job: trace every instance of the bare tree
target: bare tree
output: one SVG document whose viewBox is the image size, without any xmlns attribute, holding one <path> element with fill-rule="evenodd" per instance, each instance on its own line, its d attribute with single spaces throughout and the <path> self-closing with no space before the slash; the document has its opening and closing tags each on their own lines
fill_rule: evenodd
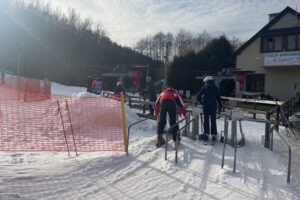
<svg viewBox="0 0 300 200">
<path fill-rule="evenodd" d="M 180 30 L 177 34 L 175 40 L 175 42 L 177 50 L 177 54 L 180 56 L 186 55 L 188 53 L 193 50 L 192 45 L 193 47 L 193 37 L 191 33 L 187 31 L 183 30 Z"/>
<path fill-rule="evenodd" d="M 173 55 L 173 48 L 174 38 L 172 33 L 168 33 L 166 36 L 165 49 L 165 55 L 167 60 L 166 60 L 167 62 L 172 59 Z"/>
<path fill-rule="evenodd" d="M 194 39 L 194 43 L 193 48 L 195 51 L 196 52 L 198 52 L 204 48 L 213 38 L 210 34 L 205 31 L 201 32 L 203 33 L 197 35 Z"/>
<path fill-rule="evenodd" d="M 243 41 L 242 43 L 240 39 L 235 37 L 234 35 L 231 40 L 230 41 L 230 42 L 234 48 L 234 50 L 237 50 L 243 43 Z"/>
</svg>

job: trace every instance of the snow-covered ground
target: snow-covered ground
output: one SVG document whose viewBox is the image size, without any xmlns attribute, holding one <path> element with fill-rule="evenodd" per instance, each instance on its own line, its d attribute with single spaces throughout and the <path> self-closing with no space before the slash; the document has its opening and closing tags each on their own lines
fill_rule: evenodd
<svg viewBox="0 0 300 200">
<path fill-rule="evenodd" d="M 168 158 L 165 162 L 163 148 L 150 152 L 146 151 L 155 145 L 156 133 L 156 121 L 148 120 L 142 123 L 132 127 L 130 134 L 129 154 L 109 152 L 80 153 L 76 158 L 74 151 L 70 156 L 65 152 L 0 152 L 0 199 L 7 200 L 13 199 L 30 200 L 51 199 L 55 200 L 64 199 L 80 199 L 84 200 L 105 199 L 120 199 L 145 200 L 171 199 L 175 200 L 214 199 L 300 199 L 300 151 L 299 142 L 286 138 L 292 145 L 292 159 L 291 184 L 286 184 L 287 174 L 288 148 L 276 134 L 274 134 L 274 151 L 272 152 L 264 148 L 261 143 L 261 137 L 264 133 L 264 123 L 242 121 L 246 139 L 246 145 L 237 150 L 237 158 L 236 173 L 233 173 L 233 158 L 234 152 L 232 147 L 226 146 L 225 166 L 221 170 L 221 163 L 223 143 L 217 143 L 213 146 L 204 144 L 200 141 L 196 141 L 183 137 L 179 148 L 178 163 L 174 162 L 175 152 L 171 147 L 168 151 Z M 65 86 L 53 83 L 52 93 L 60 95 L 87 95 L 85 88 Z M 127 125 L 141 119 L 136 114 L 137 110 L 126 108 Z M 219 133 L 223 128 L 224 118 L 218 120 Z M 281 126 L 280 133 L 285 136 L 285 130 Z"/>
</svg>

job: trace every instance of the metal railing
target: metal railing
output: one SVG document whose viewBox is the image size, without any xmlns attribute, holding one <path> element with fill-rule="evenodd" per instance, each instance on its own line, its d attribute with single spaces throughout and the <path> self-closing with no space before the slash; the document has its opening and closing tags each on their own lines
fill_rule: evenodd
<svg viewBox="0 0 300 200">
<path fill-rule="evenodd" d="M 235 130 L 234 134 L 232 131 L 231 140 L 230 144 L 234 147 L 234 152 L 233 167 L 233 171 L 235 174 L 236 168 L 236 163 L 237 151 L 237 147 L 240 147 L 245 145 L 245 141 L 244 134 L 242 130 L 242 127 L 240 119 L 239 122 L 240 132 L 242 136 L 242 139 L 239 143 L 237 139 L 237 134 Z M 228 123 L 229 125 L 227 118 L 229 117 L 225 116 L 224 129 L 224 130 L 223 149 L 221 163 L 221 167 L 223 170 L 225 159 L 225 151 L 227 142 L 228 134 Z M 236 126 L 236 124 L 236 122 L 231 124 L 234 126 Z M 232 129 L 236 130 L 236 127 L 234 129 L 233 127 L 230 129 L 234 130 Z"/>
<path fill-rule="evenodd" d="M 266 127 L 268 127 L 267 131 L 269 136 L 268 147 L 266 147 L 272 151 L 273 151 L 273 131 L 276 130 L 277 125 L 279 122 L 280 121 L 276 121 L 275 124 L 272 125 L 271 121 L 267 119 L 258 119 L 248 118 L 244 118 L 244 120 L 255 122 L 262 122 L 266 123 Z M 289 156 L 288 157 L 288 161 L 287 178 L 287 182 L 290 183 L 291 165 L 291 147 L 281 134 L 278 131 L 277 133 L 280 138 L 288 147 Z M 221 167 L 222 169 L 224 165 L 225 147 L 226 143 L 224 142 Z M 236 146 L 238 146 L 239 145 L 235 145 L 234 166 L 234 171 L 235 173 L 236 153 Z M 228 128 L 228 122 L 226 122 L 225 124 L 225 128 L 227 126 Z M 226 133 L 225 136 L 224 141 L 226 141 L 227 135 Z M 265 144 L 265 142 L 266 141 L 262 141 L 263 144 Z M 265 138 L 263 139 L 265 140 Z"/>
<path fill-rule="evenodd" d="M 180 123 L 184 121 L 186 122 L 183 126 L 179 128 L 179 129 L 176 133 L 175 151 L 175 163 L 177 163 L 178 153 L 179 141 L 180 135 L 182 130 L 187 128 L 195 120 L 199 120 L 199 119 L 198 115 L 194 116 L 191 120 L 187 120 L 188 117 L 190 117 L 190 115 L 187 115 L 187 116 L 179 121 L 175 124 L 170 127 L 167 132 L 166 138 L 165 153 L 165 160 L 167 160 L 167 154 L 168 146 L 169 134 L 171 130 L 172 129 L 176 126 L 179 126 Z"/>
<path fill-rule="evenodd" d="M 128 150 L 129 144 L 129 140 L 131 127 L 145 121 L 149 119 L 147 118 L 145 118 L 143 119 L 133 123 L 128 126 L 127 137 L 127 148 Z M 128 151 L 126 153 L 126 155 L 128 155 Z"/>
<path fill-rule="evenodd" d="M 166 133 L 166 138 L 165 153 L 165 160 L 167 160 L 167 151 L 168 147 L 169 135 L 171 132 L 171 130 L 177 126 L 179 126 L 180 123 L 186 120 L 186 116 L 185 118 L 183 118 L 176 123 L 169 127 L 169 128 Z M 178 137 L 178 132 L 177 135 Z M 177 138 L 176 139 L 177 141 Z"/>
</svg>

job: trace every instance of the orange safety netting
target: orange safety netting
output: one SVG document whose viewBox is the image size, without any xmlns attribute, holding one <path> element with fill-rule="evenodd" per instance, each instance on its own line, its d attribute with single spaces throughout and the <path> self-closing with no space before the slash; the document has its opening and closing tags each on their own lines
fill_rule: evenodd
<svg viewBox="0 0 300 200">
<path fill-rule="evenodd" d="M 75 151 L 75 150 L 84 152 L 97 151 L 125 151 L 123 130 L 122 111 L 121 102 L 113 99 L 100 96 L 94 97 L 73 97 L 53 96 L 49 99 L 49 95 L 32 93 L 25 90 L 18 90 L 13 87 L 4 86 L 1 83 L 0 88 L 0 151 Z M 17 98 L 21 96 L 23 97 L 27 95 L 31 101 L 24 101 Z M 48 95 L 48 99 L 44 98 Z"/>
<path fill-rule="evenodd" d="M 19 78 L 12 76 L 8 77 L 7 77 L 2 81 L 0 86 L 2 95 L 0 93 L 0 99 L 17 99 L 23 101 L 37 101 L 51 98 L 51 82 L 47 80 L 42 80 L 28 79 L 21 77 Z"/>
</svg>

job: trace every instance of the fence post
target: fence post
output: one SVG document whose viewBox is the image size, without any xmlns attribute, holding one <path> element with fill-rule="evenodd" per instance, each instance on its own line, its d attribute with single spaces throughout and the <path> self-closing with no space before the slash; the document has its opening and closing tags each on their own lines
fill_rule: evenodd
<svg viewBox="0 0 300 200">
<path fill-rule="evenodd" d="M 275 124 L 276 124 L 275 128 L 277 132 L 279 131 L 279 127 L 280 121 L 279 123 L 280 119 L 280 106 L 277 106 L 276 113 L 276 120 Z M 268 120 L 270 120 L 269 118 Z"/>
<path fill-rule="evenodd" d="M 126 126 L 126 121 L 125 108 L 124 103 L 125 105 L 124 98 L 124 94 L 125 93 L 121 92 L 121 104 L 122 116 L 123 132 L 124 141 L 125 151 L 128 156 L 128 145 L 127 141 Z"/>
<path fill-rule="evenodd" d="M 193 123 L 192 128 L 192 139 L 196 140 L 194 139 L 196 139 L 196 135 L 199 135 L 199 115 L 195 116 L 195 117 L 192 123 Z"/>
<path fill-rule="evenodd" d="M 64 125 L 63 117 L 61 111 L 59 100 L 57 98 L 58 110 L 60 114 L 60 116 L 62 123 L 63 131 L 66 144 L 68 153 L 68 156 L 70 156 L 69 148 L 67 139 L 66 134 L 65 128 Z"/>
<path fill-rule="evenodd" d="M 257 107 L 255 102 L 254 104 L 254 108 L 255 112 L 253 114 L 253 118 L 256 119 L 256 109 Z"/>
<path fill-rule="evenodd" d="M 131 97 L 128 97 L 129 107 L 132 108 L 132 102 Z"/>
<path fill-rule="evenodd" d="M 70 126 L 73 138 L 74 147 L 75 147 L 76 156 L 78 156 L 77 148 L 76 145 L 74 133 L 72 124 L 71 117 L 68 104 L 68 102 L 66 99 L 66 106 L 68 113 Z"/>
<path fill-rule="evenodd" d="M 269 149 L 270 147 L 270 130 L 269 132 L 270 128 L 270 124 L 268 123 L 270 120 L 270 114 L 268 111 L 266 114 L 265 130 L 264 146 L 264 147 Z"/>
<path fill-rule="evenodd" d="M 235 145 L 235 141 L 237 134 L 237 121 L 236 120 L 232 120 L 231 125 L 232 123 L 231 128 L 231 141 L 230 142 L 232 147 L 236 146 Z"/>
<path fill-rule="evenodd" d="M 190 128 L 189 130 L 189 124 L 184 130 L 182 134 L 184 136 L 189 136 L 189 132 Z M 187 115 L 186 118 L 186 124 L 188 124 L 190 120 L 190 115 Z"/>
<path fill-rule="evenodd" d="M 146 105 L 147 104 L 143 103 L 143 114 L 145 114 L 146 110 Z M 144 96 L 143 99 L 144 103 L 146 100 L 146 98 Z"/>
</svg>

